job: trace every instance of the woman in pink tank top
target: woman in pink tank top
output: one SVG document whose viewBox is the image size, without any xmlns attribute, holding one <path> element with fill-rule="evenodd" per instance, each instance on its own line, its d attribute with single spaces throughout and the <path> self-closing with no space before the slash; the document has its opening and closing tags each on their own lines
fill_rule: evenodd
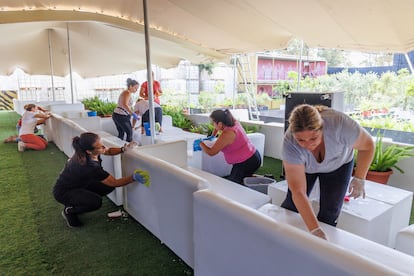
<svg viewBox="0 0 414 276">
<path fill-rule="evenodd" d="M 226 110 L 216 110 L 211 113 L 210 117 L 214 125 L 213 135 L 216 136 L 219 131 L 221 131 L 221 133 L 217 140 L 211 148 L 202 142 L 201 141 L 200 146 L 208 155 L 212 156 L 222 151 L 227 162 L 228 163 L 233 165 L 230 176 L 225 177 L 228 179 L 237 183 L 242 184 L 245 177 L 249 177 L 261 166 L 261 156 L 249 139 L 240 123 L 234 118 L 229 110 L 225 109 Z"/>
</svg>

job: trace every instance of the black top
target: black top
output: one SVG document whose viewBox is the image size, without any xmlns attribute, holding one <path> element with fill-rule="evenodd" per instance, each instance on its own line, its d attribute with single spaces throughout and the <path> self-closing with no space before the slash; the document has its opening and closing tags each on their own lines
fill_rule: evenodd
<svg viewBox="0 0 414 276">
<path fill-rule="evenodd" d="M 88 157 L 87 162 L 83 165 L 69 159 L 64 168 L 61 172 L 57 180 L 53 190 L 53 194 L 58 198 L 64 196 L 65 193 L 70 190 L 86 188 L 91 182 L 102 181 L 107 178 L 110 174 L 103 169 L 101 164 L 102 160 L 99 156 L 99 161 L 94 161 Z"/>
</svg>

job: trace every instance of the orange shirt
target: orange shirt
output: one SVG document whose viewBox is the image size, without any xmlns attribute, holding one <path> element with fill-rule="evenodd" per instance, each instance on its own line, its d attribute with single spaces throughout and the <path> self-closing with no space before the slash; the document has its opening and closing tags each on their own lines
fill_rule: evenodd
<svg viewBox="0 0 414 276">
<path fill-rule="evenodd" d="M 153 83 L 154 101 L 159 104 L 160 104 L 160 101 L 159 96 L 161 95 L 160 90 L 161 87 L 159 82 L 155 80 L 154 79 Z M 140 96 L 146 100 L 148 99 L 148 85 L 147 81 L 141 85 L 141 89 Z"/>
</svg>

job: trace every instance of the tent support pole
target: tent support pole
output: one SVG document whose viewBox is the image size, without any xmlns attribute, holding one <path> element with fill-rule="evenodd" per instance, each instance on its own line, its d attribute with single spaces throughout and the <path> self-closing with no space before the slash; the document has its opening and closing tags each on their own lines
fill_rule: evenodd
<svg viewBox="0 0 414 276">
<path fill-rule="evenodd" d="M 67 35 L 68 53 L 69 64 L 70 74 L 70 78 L 71 96 L 71 102 L 73 105 L 74 101 L 73 86 L 72 69 L 71 51 L 70 42 L 69 27 L 69 23 L 66 23 L 67 29 Z"/>
<path fill-rule="evenodd" d="M 151 144 L 155 144 L 154 136 L 155 138 L 155 126 L 154 103 L 153 86 L 152 71 L 151 67 L 150 48 L 149 30 L 148 26 L 149 24 L 148 21 L 148 12 L 147 1 L 143 0 L 144 21 L 145 37 L 146 60 L 147 68 L 147 80 L 148 88 L 149 104 L 150 126 L 151 140 Z"/>
<path fill-rule="evenodd" d="M 411 61 L 407 53 L 403 54 L 405 55 L 405 58 L 407 62 L 410 69 L 412 75 L 414 75 L 414 69 Z"/>
<path fill-rule="evenodd" d="M 304 45 L 304 41 L 303 40 L 301 41 L 300 56 L 298 66 L 298 71 L 297 88 L 298 93 L 300 90 L 300 83 L 302 72 L 302 58 Z"/>
<path fill-rule="evenodd" d="M 52 29 L 48 29 L 48 37 L 49 55 L 50 64 L 51 74 L 51 80 L 52 100 L 55 101 L 55 97 L 54 80 L 54 76 L 53 59 L 53 51 L 51 43 L 51 33 Z"/>
</svg>

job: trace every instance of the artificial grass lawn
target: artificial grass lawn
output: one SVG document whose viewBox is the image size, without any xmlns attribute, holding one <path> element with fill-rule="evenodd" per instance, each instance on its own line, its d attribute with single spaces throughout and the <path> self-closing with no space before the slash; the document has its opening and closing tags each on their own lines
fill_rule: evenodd
<svg viewBox="0 0 414 276">
<path fill-rule="evenodd" d="M 83 275 L 87 274 L 100 275 L 193 275 L 193 270 L 189 267 L 147 230 L 131 218 L 124 218 L 111 220 L 106 217 L 107 213 L 119 209 L 105 197 L 102 208 L 96 211 L 80 216 L 85 226 L 79 229 L 69 229 L 61 216 L 62 206 L 54 200 L 51 191 L 58 174 L 65 164 L 67 158 L 52 142 L 45 151 L 32 151 L 18 152 L 16 143 L 5 144 L 1 142 L 0 147 L 0 186 L 3 190 L 0 194 L 0 275 Z M 15 125 L 19 116 L 14 112 L 1 111 L 0 116 L 1 140 L 15 133 Z"/>
</svg>

